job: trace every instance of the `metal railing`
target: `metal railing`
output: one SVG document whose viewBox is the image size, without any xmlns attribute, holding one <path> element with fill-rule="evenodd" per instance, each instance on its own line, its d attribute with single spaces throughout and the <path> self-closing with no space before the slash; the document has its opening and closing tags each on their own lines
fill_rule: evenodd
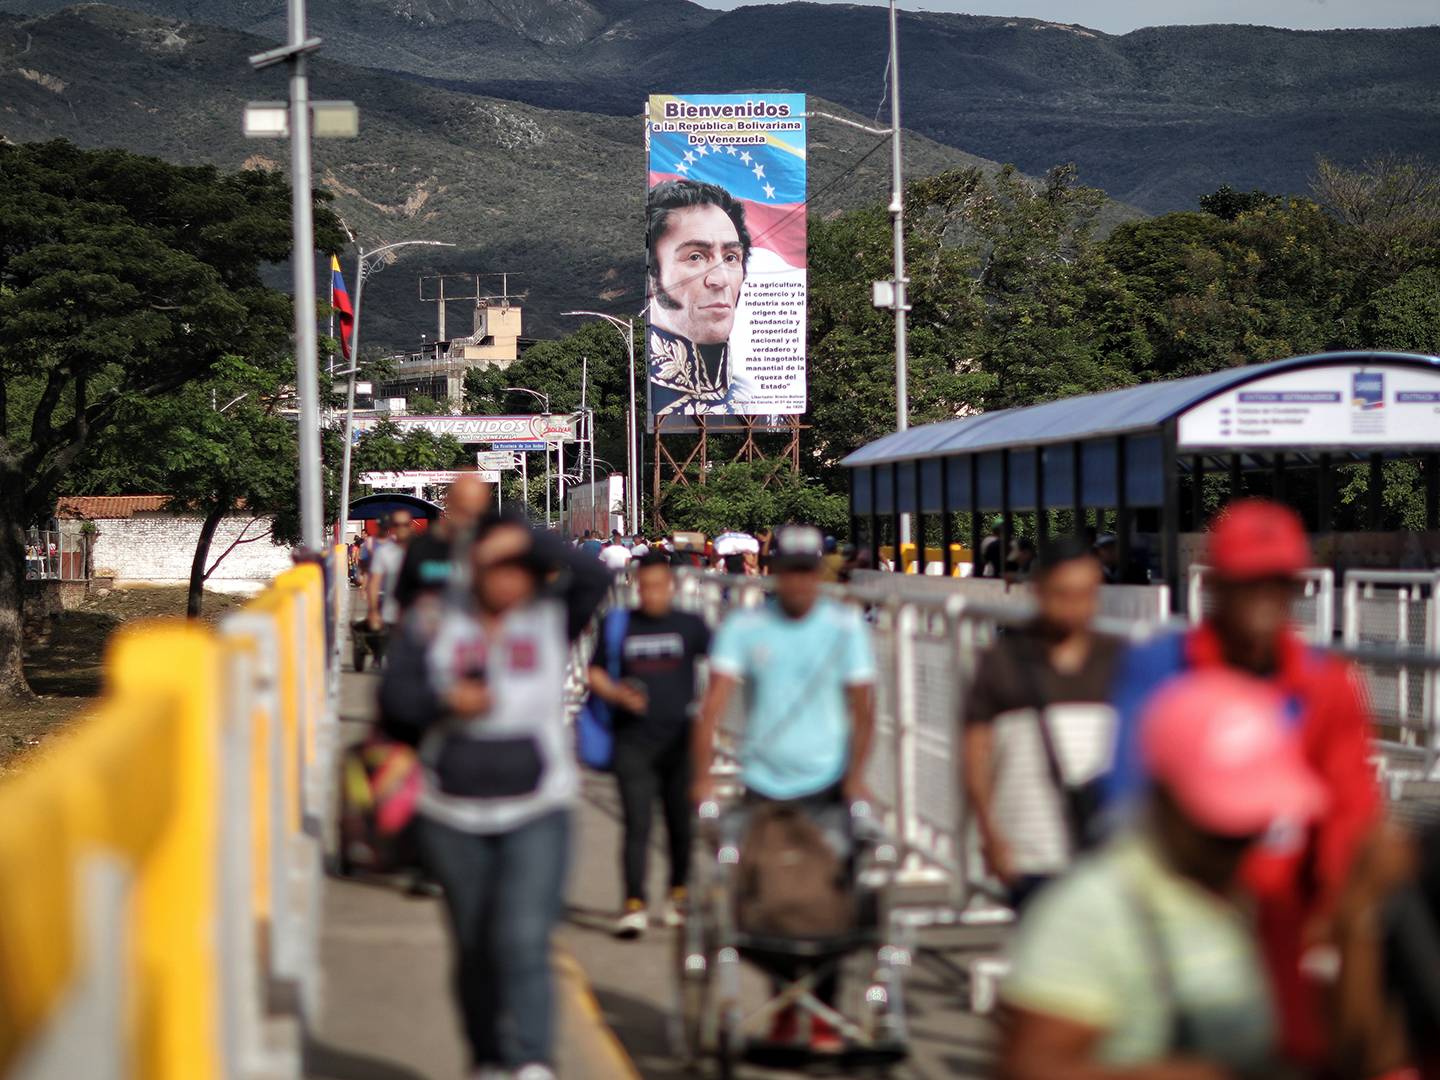
<svg viewBox="0 0 1440 1080">
<path fill-rule="evenodd" d="M 1330 568 L 1310 568 L 1300 572 L 1301 593 L 1295 602 L 1293 613 L 1294 628 L 1308 641 L 1316 645 L 1327 646 L 1333 643 L 1335 634 L 1335 574 Z M 1207 566 L 1191 564 L 1187 579 L 1187 611 L 1192 625 L 1198 624 L 1210 608 L 1204 590 L 1204 582 L 1211 569 Z"/>
<path fill-rule="evenodd" d="M 972 838 L 969 814 L 960 784 L 961 744 L 965 699 L 980 655 L 1001 630 L 1022 627 L 1033 615 L 1033 603 L 1023 595 L 1005 594 L 1000 604 L 951 591 L 899 589 L 878 578 L 902 580 L 902 575 L 880 574 L 843 587 L 826 587 L 829 597 L 859 607 L 872 631 L 879 671 L 876 700 L 876 735 L 867 779 L 883 822 L 902 847 L 902 881 L 913 886 L 938 885 L 954 921 L 992 921 L 1006 916 L 990 898 L 1000 895 L 998 884 L 988 878 Z M 1423 697 L 1400 728 L 1383 712 L 1377 713 L 1373 765 L 1392 798 L 1422 797 L 1426 780 L 1440 779 L 1440 730 L 1434 693 Z M 761 603 L 772 586 L 770 579 L 728 577 L 686 570 L 680 572 L 677 606 L 703 615 L 713 626 L 732 610 Z M 1435 650 L 1360 644 L 1333 649 L 1369 673 L 1401 668 L 1418 684 L 1440 679 L 1440 657 Z M 1101 616 L 1096 629 L 1135 641 L 1177 626 L 1174 622 Z M 722 769 L 733 772 L 743 722 L 743 695 L 737 695 L 721 730 Z M 1314 575 L 1310 613 L 1318 623 L 1334 613 L 1325 597 L 1330 578 L 1324 573 Z"/>
</svg>

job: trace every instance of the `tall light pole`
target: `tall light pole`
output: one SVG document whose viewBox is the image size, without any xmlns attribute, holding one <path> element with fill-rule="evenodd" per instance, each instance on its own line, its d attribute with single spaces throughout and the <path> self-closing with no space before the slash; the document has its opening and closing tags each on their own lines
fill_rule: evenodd
<svg viewBox="0 0 1440 1080">
<path fill-rule="evenodd" d="M 626 480 L 628 531 L 632 536 L 639 532 L 639 486 L 637 441 L 638 417 L 636 406 L 634 329 L 632 320 L 594 311 L 578 310 L 561 313 L 567 316 L 584 316 L 602 319 L 610 323 L 620 331 L 627 347 L 628 363 L 629 409 L 626 428 L 627 450 L 627 476 Z"/>
<path fill-rule="evenodd" d="M 550 464 L 551 452 L 547 441 L 545 452 L 546 466 L 546 529 L 552 528 L 551 499 L 551 469 Z M 549 395 L 544 393 L 521 387 L 503 387 L 502 392 L 515 392 L 528 394 L 540 400 L 543 404 L 545 415 L 549 416 L 551 412 Z"/>
<path fill-rule="evenodd" d="M 898 0 L 889 0 L 891 131 L 892 153 L 892 199 L 889 209 L 893 219 L 895 344 L 896 362 L 896 430 L 902 432 L 908 430 L 908 364 L 907 319 L 908 307 L 904 244 L 904 204 L 898 44 Z M 896 565 L 903 565 L 899 546 L 909 541 L 910 519 L 908 515 L 902 518 L 901 536 L 897 538 Z M 919 557 L 923 569 L 923 551 Z"/>
<path fill-rule="evenodd" d="M 355 386 L 359 365 L 359 353 L 361 308 L 365 281 L 372 274 L 380 272 L 390 261 L 386 256 L 397 249 L 410 246 L 456 246 L 452 243 L 422 240 L 408 240 L 385 245 L 368 252 L 357 244 L 355 295 L 353 299 L 353 318 L 350 355 L 351 365 L 348 374 L 346 417 L 342 463 L 340 500 L 336 523 L 337 542 L 343 540 L 345 523 L 348 519 L 348 512 L 353 434 Z"/>
</svg>

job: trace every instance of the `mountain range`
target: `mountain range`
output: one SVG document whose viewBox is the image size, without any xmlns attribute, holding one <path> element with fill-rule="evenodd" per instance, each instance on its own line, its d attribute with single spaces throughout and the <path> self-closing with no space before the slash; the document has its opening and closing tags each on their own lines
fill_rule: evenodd
<svg viewBox="0 0 1440 1080">
<path fill-rule="evenodd" d="M 717 11 L 682 0 L 311 0 L 310 27 L 325 45 L 312 67 L 313 96 L 354 99 L 362 109 L 361 140 L 316 144 L 317 175 L 357 234 L 390 240 L 421 234 L 463 245 L 446 258 L 404 263 L 445 270 L 513 270 L 532 298 L 538 329 L 555 329 L 553 313 L 580 301 L 638 310 L 641 279 L 641 108 L 649 92 L 790 90 L 811 93 L 817 108 L 885 126 L 886 13 L 875 7 L 794 2 Z M 917 175 L 957 165 L 1007 161 L 1036 174 L 1067 160 L 1119 202 L 1153 213 L 1187 206 L 1219 185 L 1305 191 L 1318 154 L 1352 165 L 1379 153 L 1433 154 L 1440 138 L 1440 29 L 1303 32 L 1239 26 L 1163 27 L 1115 36 L 1077 25 L 909 11 L 901 17 L 901 69 L 908 170 Z M 285 7 L 279 0 L 124 0 L 125 7 L 62 7 L 60 0 L 0 0 L 0 105 L 0 134 L 16 140 L 62 135 L 85 145 L 118 145 L 179 160 L 279 166 L 284 145 L 242 140 L 237 117 L 245 99 L 284 97 L 283 73 L 251 74 L 244 59 L 284 36 Z M 850 171 L 878 137 L 819 119 L 811 125 L 811 192 L 824 191 L 813 210 L 822 213 L 885 197 L 887 161 L 881 151 Z M 419 325 L 413 275 L 395 272 L 372 282 L 370 340 L 413 341 Z"/>
</svg>

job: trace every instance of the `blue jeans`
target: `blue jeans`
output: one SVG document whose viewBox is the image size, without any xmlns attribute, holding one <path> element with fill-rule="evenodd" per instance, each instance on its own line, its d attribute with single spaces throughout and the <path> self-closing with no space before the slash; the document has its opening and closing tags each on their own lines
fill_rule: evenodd
<svg viewBox="0 0 1440 1080">
<path fill-rule="evenodd" d="M 444 891 L 456 951 L 455 988 L 474 1065 L 513 1068 L 532 1063 L 552 1063 L 553 1018 L 550 943 L 552 930 L 562 911 L 571 831 L 570 811 L 560 809 L 507 833 L 486 835 L 465 832 L 422 818 L 420 836 L 428 867 Z"/>
</svg>

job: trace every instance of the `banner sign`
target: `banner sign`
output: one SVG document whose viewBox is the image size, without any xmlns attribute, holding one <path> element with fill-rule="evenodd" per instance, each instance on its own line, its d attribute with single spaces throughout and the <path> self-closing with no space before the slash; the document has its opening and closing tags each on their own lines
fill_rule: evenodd
<svg viewBox="0 0 1440 1080">
<path fill-rule="evenodd" d="M 473 476 L 484 482 L 497 483 L 500 479 L 498 471 L 481 469 L 483 470 L 424 470 L 378 471 L 362 473 L 359 479 L 360 484 L 371 487 L 403 487 L 410 488 L 449 485 L 462 476 Z"/>
<path fill-rule="evenodd" d="M 779 416 L 803 413 L 806 406 L 806 140 L 805 95 L 793 94 L 713 95 L 651 95 L 648 106 L 647 299 L 646 343 L 650 427 L 670 416 Z"/>
<path fill-rule="evenodd" d="M 1179 417 L 1178 446 L 1182 449 L 1201 447 L 1326 446 L 1440 446 L 1440 369 L 1394 365 L 1355 365 L 1351 364 L 1286 372 L 1241 385 L 1194 407 Z"/>
<path fill-rule="evenodd" d="M 516 456 L 512 451 L 495 451 L 480 452 L 476 453 L 477 466 L 483 470 L 513 470 L 519 468 Z"/>
<path fill-rule="evenodd" d="M 387 418 L 404 433 L 417 427 L 438 435 L 452 435 L 464 444 L 506 441 L 570 442 L 576 440 L 580 415 L 542 414 L 513 416 L 397 416 Z M 368 430 L 382 422 L 381 418 L 355 418 L 355 429 Z"/>
</svg>

